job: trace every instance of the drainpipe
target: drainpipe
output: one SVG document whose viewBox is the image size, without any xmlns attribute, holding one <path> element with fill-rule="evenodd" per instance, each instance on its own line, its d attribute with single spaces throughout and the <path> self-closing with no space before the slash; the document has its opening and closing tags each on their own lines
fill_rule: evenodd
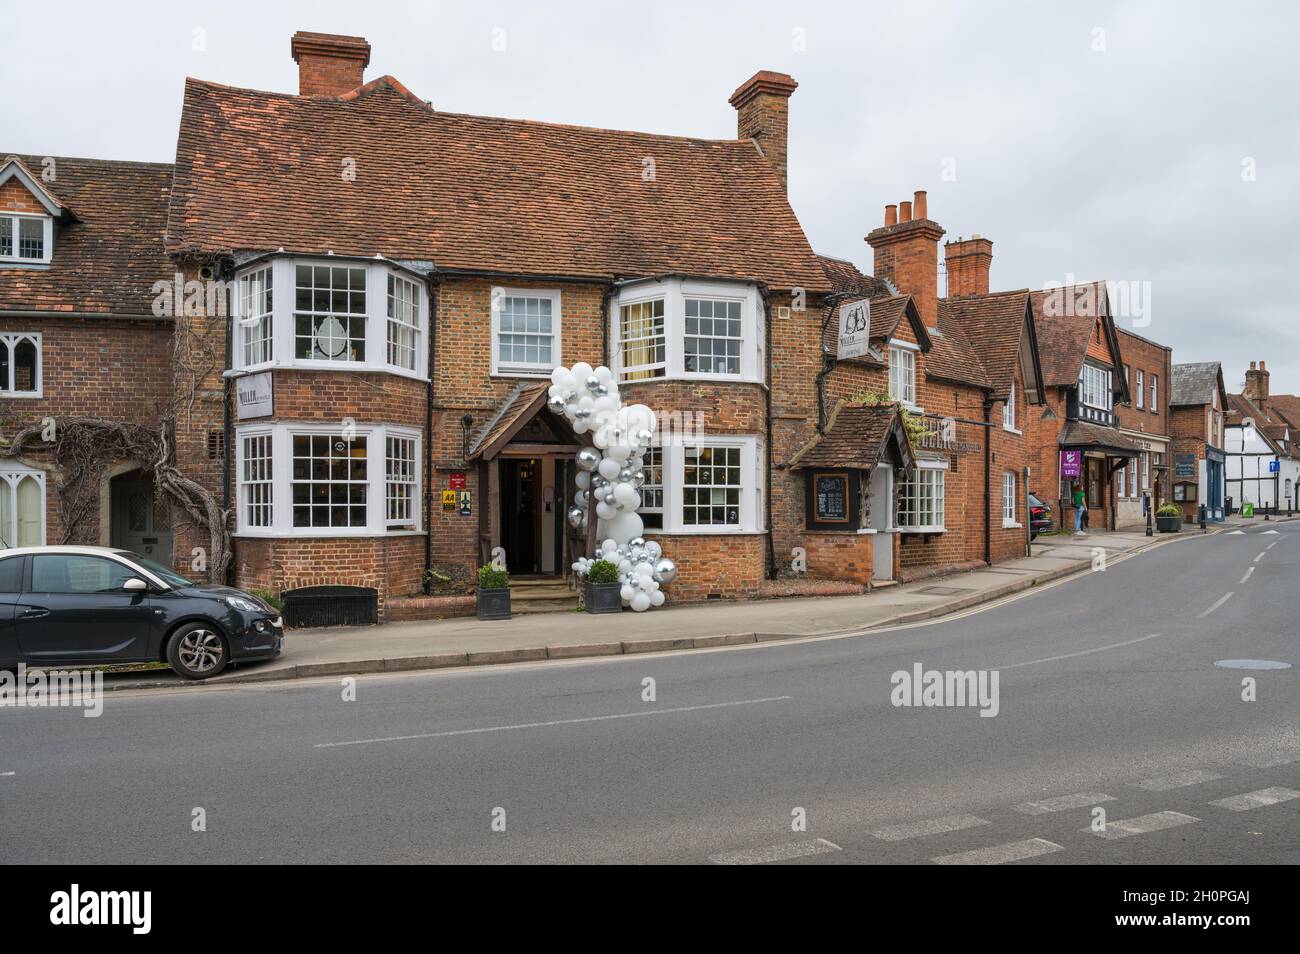
<svg viewBox="0 0 1300 954">
<path fill-rule="evenodd" d="M 612 357 L 610 353 L 610 327 L 612 320 L 612 302 L 616 292 L 615 285 L 612 281 L 607 286 L 603 295 L 602 306 L 602 364 L 609 366 L 613 364 Z"/>
<path fill-rule="evenodd" d="M 436 339 L 437 294 L 441 279 L 430 274 L 426 282 L 429 304 L 429 309 L 426 384 L 426 416 L 424 424 L 423 467 L 425 472 L 424 517 L 426 524 L 424 555 L 424 571 L 422 575 L 422 592 L 427 596 L 430 590 L 430 573 L 432 566 L 432 517 L 433 476 L 431 462 L 432 421 L 435 403 L 434 375 L 435 371 Z"/>
<path fill-rule="evenodd" d="M 984 563 L 991 566 L 991 451 L 992 425 L 991 414 L 993 403 L 987 396 L 983 404 L 984 419 L 983 424 L 985 429 L 984 474 Z"/>
<path fill-rule="evenodd" d="M 230 413 L 232 378 L 223 375 L 223 440 L 224 459 L 222 463 L 223 501 L 223 511 L 229 515 L 231 507 L 231 488 L 233 448 L 232 443 L 232 423 Z M 227 295 L 226 318 L 227 326 L 225 336 L 225 368 L 231 368 L 233 360 L 233 324 L 232 305 Z M 234 558 L 235 541 L 232 535 L 230 543 L 231 557 L 224 574 L 226 584 L 234 586 L 235 581 L 236 562 Z M 174 564 L 175 556 L 174 547 L 172 558 Z"/>
<path fill-rule="evenodd" d="M 776 561 L 772 499 L 774 461 L 772 407 L 772 384 L 772 313 L 768 286 L 758 282 L 757 287 L 762 300 L 765 328 L 765 382 L 766 477 L 764 491 L 767 551 L 766 558 L 766 579 L 776 579 Z"/>
</svg>

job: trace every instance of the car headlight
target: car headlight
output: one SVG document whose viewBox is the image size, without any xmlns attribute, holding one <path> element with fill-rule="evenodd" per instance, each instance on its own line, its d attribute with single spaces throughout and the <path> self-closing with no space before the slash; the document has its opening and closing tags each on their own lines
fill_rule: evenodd
<svg viewBox="0 0 1300 954">
<path fill-rule="evenodd" d="M 224 598 L 228 605 L 236 609 L 247 612 L 263 612 L 262 608 L 253 601 L 244 597 L 232 596 L 225 596 Z"/>
</svg>

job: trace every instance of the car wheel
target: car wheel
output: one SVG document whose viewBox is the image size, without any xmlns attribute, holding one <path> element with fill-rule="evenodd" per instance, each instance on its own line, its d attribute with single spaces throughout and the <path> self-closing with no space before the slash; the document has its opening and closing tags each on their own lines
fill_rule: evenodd
<svg viewBox="0 0 1300 954">
<path fill-rule="evenodd" d="M 204 623 L 192 623 L 181 627 L 170 638 L 167 648 L 167 658 L 173 670 L 187 679 L 204 679 L 216 676 L 226 667 L 229 654 L 224 636 L 212 625 Z"/>
</svg>

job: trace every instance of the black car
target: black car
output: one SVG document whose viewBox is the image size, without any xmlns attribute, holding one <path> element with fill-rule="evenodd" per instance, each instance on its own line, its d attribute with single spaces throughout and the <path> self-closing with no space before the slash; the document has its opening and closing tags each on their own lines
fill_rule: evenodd
<svg viewBox="0 0 1300 954">
<path fill-rule="evenodd" d="M 1029 500 L 1031 540 L 1041 533 L 1048 533 L 1053 531 L 1052 508 L 1034 494 L 1030 492 Z"/>
<path fill-rule="evenodd" d="M 127 551 L 93 547 L 54 546 L 0 550 L 0 668 L 13 668 L 19 663 L 35 666 L 74 666 L 165 661 L 180 675 L 193 679 L 209 678 L 221 672 L 229 662 L 272 658 L 283 650 L 283 630 L 280 615 L 264 601 L 232 587 L 192 582 L 170 569 Z"/>
</svg>

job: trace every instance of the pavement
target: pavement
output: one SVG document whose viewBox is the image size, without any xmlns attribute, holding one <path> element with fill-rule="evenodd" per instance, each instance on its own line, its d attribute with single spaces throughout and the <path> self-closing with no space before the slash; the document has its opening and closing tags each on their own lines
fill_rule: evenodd
<svg viewBox="0 0 1300 954">
<path fill-rule="evenodd" d="M 837 635 L 935 619 L 1091 569 L 1099 550 L 1107 561 L 1127 558 L 1149 549 L 1263 523 L 1262 519 L 1229 518 L 1204 535 L 1190 524 L 1180 534 L 1147 536 L 1142 528 L 1040 537 L 1032 546 L 1032 556 L 958 574 L 880 588 L 867 594 L 675 605 L 637 615 L 595 615 L 578 612 L 526 614 L 502 621 L 482 621 L 472 618 L 394 623 L 377 626 L 290 630 L 283 655 L 272 661 L 234 666 L 207 684 L 274 681 L 332 675 L 351 675 L 711 648 L 718 646 Z M 109 673 L 105 683 L 110 690 L 191 684 L 168 669 Z"/>
<path fill-rule="evenodd" d="M 109 693 L 99 719 L 65 708 L 0 708 L 0 822 L 7 863 L 226 863 L 518 862 L 585 863 L 1259 864 L 1300 862 L 1300 651 L 1293 597 L 1300 568 L 1300 525 L 1274 522 L 1159 546 L 1132 558 L 936 620 L 875 629 L 863 635 L 443 670 Z M 896 688 L 919 665 L 926 671 L 999 674 L 996 707 L 897 705 Z"/>
</svg>

